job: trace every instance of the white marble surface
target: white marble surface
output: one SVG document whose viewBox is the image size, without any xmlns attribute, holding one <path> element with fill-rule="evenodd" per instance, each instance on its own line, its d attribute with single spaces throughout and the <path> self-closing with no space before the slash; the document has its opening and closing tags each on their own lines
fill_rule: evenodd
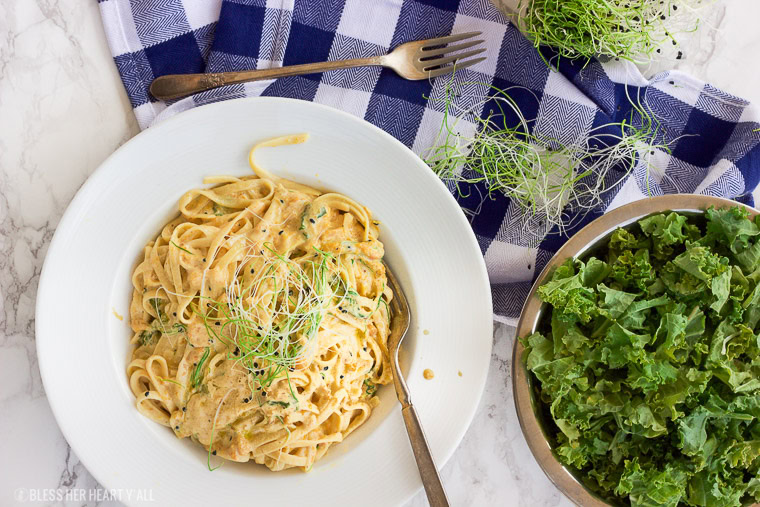
<svg viewBox="0 0 760 507">
<path fill-rule="evenodd" d="M 0 425 L 2 464 L 0 468 L 0 506 L 20 504 L 17 489 L 49 489 L 57 494 L 81 489 L 94 491 L 99 486 L 73 454 L 58 429 L 46 399 L 36 361 L 34 335 L 34 308 L 37 284 L 47 245 L 66 206 L 85 179 L 107 155 L 139 131 L 107 49 L 95 0 L 1 0 L 0 11 Z M 510 378 L 513 330 L 498 324 L 494 338 L 494 351 L 486 391 L 474 422 L 453 458 L 443 469 L 443 478 L 454 505 L 570 505 L 545 477 L 530 454 L 518 426 L 512 400 Z M 660 63 L 658 68 L 677 67 L 760 104 L 760 67 L 756 66 L 760 45 L 756 24 L 760 11 L 758 0 L 727 0 L 714 6 L 707 18 L 716 31 L 706 30 L 689 39 L 685 60 Z M 119 502 L 91 500 L 87 497 L 66 502 L 39 502 L 34 505 L 113 505 Z M 408 504 L 415 507 L 427 504 L 421 493 Z"/>
</svg>

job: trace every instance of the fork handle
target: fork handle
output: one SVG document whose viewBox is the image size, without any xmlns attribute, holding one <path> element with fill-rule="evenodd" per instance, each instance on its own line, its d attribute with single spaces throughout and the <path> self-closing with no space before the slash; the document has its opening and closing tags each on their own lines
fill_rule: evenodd
<svg viewBox="0 0 760 507">
<path fill-rule="evenodd" d="M 157 99 L 161 100 L 174 99 L 226 85 L 315 73 L 366 66 L 376 66 L 384 64 L 382 55 L 373 57 L 302 64 L 275 68 L 255 70 L 200 74 L 176 74 L 160 76 L 153 81 L 150 87 L 150 93 Z"/>
<path fill-rule="evenodd" d="M 449 507 L 449 503 L 427 441 L 414 406 L 410 403 L 402 408 L 402 413 L 411 445 L 418 467 L 421 479 L 423 483 L 429 503 L 431 507 Z"/>
</svg>

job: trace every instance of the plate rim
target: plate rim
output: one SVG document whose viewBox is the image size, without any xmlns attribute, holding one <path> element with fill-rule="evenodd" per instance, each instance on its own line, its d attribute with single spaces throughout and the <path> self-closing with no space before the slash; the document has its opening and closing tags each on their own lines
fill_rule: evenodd
<svg viewBox="0 0 760 507">
<path fill-rule="evenodd" d="M 54 372 L 49 363 L 53 360 L 45 351 L 45 344 L 52 338 L 45 332 L 49 326 L 43 325 L 46 306 L 55 288 L 48 279 L 52 278 L 48 268 L 51 258 L 59 255 L 60 245 L 71 230 L 75 230 L 77 212 L 86 206 L 89 197 L 114 171 L 113 161 L 128 147 L 149 136 L 157 136 L 156 132 L 170 132 L 174 125 L 180 121 L 186 122 L 196 115 L 215 113 L 211 110 L 223 109 L 244 102 L 254 104 L 261 103 L 284 104 L 321 110 L 320 115 L 338 115 L 346 121 L 363 126 L 410 156 L 410 167 L 413 162 L 424 173 L 431 184 L 438 186 L 449 206 L 457 208 L 460 223 L 467 232 L 466 236 L 471 248 L 479 253 L 477 265 L 478 279 L 473 281 L 487 289 L 482 291 L 489 304 L 489 327 L 488 355 L 480 378 L 476 380 L 476 392 L 475 401 L 466 412 L 465 423 L 457 430 L 452 444 L 448 445 L 445 454 L 437 459 L 439 471 L 445 466 L 459 447 L 479 408 L 485 391 L 493 348 L 493 301 L 485 261 L 473 230 L 461 208 L 446 186 L 432 171 L 418 155 L 400 141 L 382 129 L 361 118 L 331 106 L 306 100 L 280 97 L 242 97 L 204 104 L 181 112 L 139 132 L 108 155 L 85 180 L 66 207 L 57 225 L 48 247 L 40 274 L 35 305 L 35 345 L 39 370 L 46 398 L 57 425 L 68 445 L 76 453 L 79 460 L 102 487 L 108 488 L 107 481 L 103 481 L 104 473 L 88 466 L 88 459 L 77 451 L 75 437 L 72 444 L 70 425 L 62 422 L 66 420 L 65 398 L 59 394 L 52 377 Z M 418 487 L 403 501 L 407 502 L 423 488 L 421 479 Z"/>
</svg>

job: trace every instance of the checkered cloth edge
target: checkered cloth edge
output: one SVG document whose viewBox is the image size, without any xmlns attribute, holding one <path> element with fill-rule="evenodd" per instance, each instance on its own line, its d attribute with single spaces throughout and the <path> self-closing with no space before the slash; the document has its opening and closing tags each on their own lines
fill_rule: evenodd
<svg viewBox="0 0 760 507">
<path fill-rule="evenodd" d="M 433 143 L 443 118 L 442 103 L 425 97 L 442 98 L 449 77 L 414 82 L 403 80 L 387 69 L 363 68 L 223 87 L 171 103 L 155 101 L 147 91 L 156 76 L 173 73 L 230 71 L 379 55 L 406 41 L 477 30 L 482 32 L 488 48 L 485 61 L 456 73 L 455 82 L 467 88 L 456 105 L 467 108 L 472 96 L 492 95 L 489 84 L 501 89 L 511 88 L 510 93 L 536 134 L 565 141 L 574 139 L 595 127 L 636 116 L 628 97 L 635 97 L 646 105 L 659 121 L 658 141 L 669 143 L 670 152 L 657 150 L 647 165 L 640 162 L 626 179 L 606 193 L 603 204 L 579 219 L 566 234 L 551 233 L 540 237 L 525 231 L 519 207 L 502 194 L 483 199 L 484 189 L 476 185 L 464 197 L 454 192 L 463 208 L 480 210 L 470 221 L 484 256 L 492 286 L 495 319 L 514 324 L 532 283 L 548 260 L 573 232 L 610 209 L 652 195 L 682 192 L 722 196 L 753 205 L 752 192 L 760 179 L 760 110 L 747 102 L 679 72 L 664 72 L 647 81 L 632 64 L 622 61 L 592 62 L 585 66 L 562 60 L 558 72 L 550 71 L 535 48 L 486 0 L 132 0 L 99 0 L 102 18 L 113 57 L 142 129 L 184 110 L 214 101 L 253 96 L 284 96 L 323 103 L 359 116 L 392 134 L 420 155 Z M 461 132 L 475 132 L 474 123 L 459 123 Z M 480 113 L 487 115 L 494 105 L 486 103 Z"/>
</svg>

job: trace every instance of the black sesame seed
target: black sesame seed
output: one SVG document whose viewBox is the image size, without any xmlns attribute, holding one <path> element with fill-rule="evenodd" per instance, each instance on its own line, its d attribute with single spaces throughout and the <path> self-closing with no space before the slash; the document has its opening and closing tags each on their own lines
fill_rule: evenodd
<svg viewBox="0 0 760 507">
<path fill-rule="evenodd" d="M 266 391 L 262 391 L 262 396 L 266 397 L 267 395 Z"/>
<path fill-rule="evenodd" d="M 175 430 L 179 430 L 179 426 L 177 426 L 179 425 L 175 426 Z"/>
<path fill-rule="evenodd" d="M 146 397 L 149 396 L 150 392 L 148 391 L 146 391 L 145 394 Z"/>
<path fill-rule="evenodd" d="M 255 271 L 253 268 L 251 268 L 250 272 L 252 275 Z"/>
<path fill-rule="evenodd" d="M 213 452 L 212 450 L 212 455 L 217 455 L 217 451 L 215 449 Z"/>
<path fill-rule="evenodd" d="M 248 398 L 244 398 L 243 401 L 243 403 L 247 403 L 249 402 Z"/>
<path fill-rule="evenodd" d="M 203 261 L 204 263 L 207 262 L 206 258 L 203 258 Z"/>
<path fill-rule="evenodd" d="M 220 324 L 221 323 L 217 321 L 216 323 L 215 321 L 215 325 L 219 326 Z"/>
<path fill-rule="evenodd" d="M 258 368 L 258 363 L 256 362 L 253 363 L 254 368 Z"/>
<path fill-rule="evenodd" d="M 682 59 L 683 55 L 684 54 L 680 51 L 679 51 L 676 57 L 676 59 Z"/>
<path fill-rule="evenodd" d="M 175 312 L 173 312 L 173 316 L 175 316 L 176 318 L 177 314 L 176 312 Z"/>
<path fill-rule="evenodd" d="M 186 412 L 187 408 L 186 407 L 182 407 L 182 411 L 185 412 Z"/>
<path fill-rule="evenodd" d="M 312 218 L 309 219 L 310 223 L 314 224 L 315 222 L 316 221 Z"/>
<path fill-rule="evenodd" d="M 278 233 L 278 235 L 282 235 L 284 231 L 282 230 L 281 229 Z"/>
<path fill-rule="evenodd" d="M 266 233 L 266 229 L 262 229 L 262 233 Z"/>
<path fill-rule="evenodd" d="M 284 203 L 285 202 L 281 199 L 280 198 L 280 203 Z"/>
<path fill-rule="evenodd" d="M 323 370 L 327 371 L 329 368 L 329 366 L 324 366 Z"/>
<path fill-rule="evenodd" d="M 340 375 L 340 379 L 343 379 L 344 377 L 344 375 Z"/>
</svg>

